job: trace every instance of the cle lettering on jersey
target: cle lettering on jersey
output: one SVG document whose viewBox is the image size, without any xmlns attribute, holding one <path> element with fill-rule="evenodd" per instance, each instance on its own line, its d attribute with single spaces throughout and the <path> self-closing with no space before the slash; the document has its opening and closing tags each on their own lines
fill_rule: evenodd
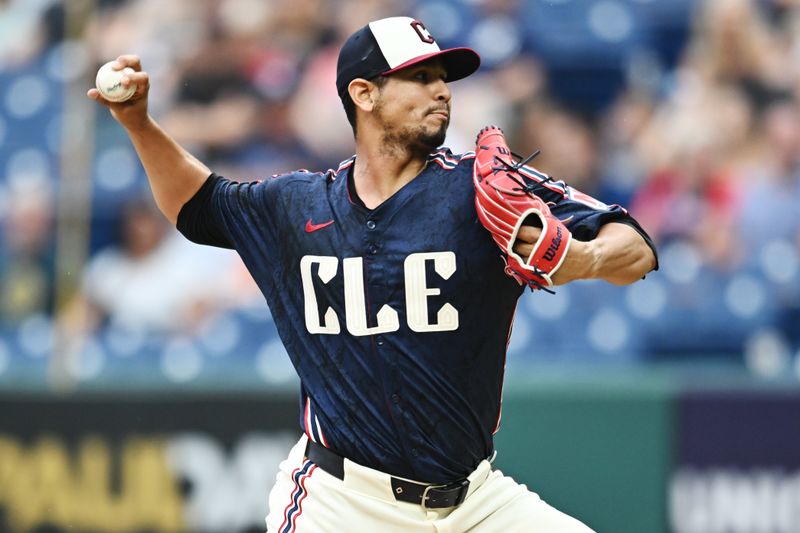
<svg viewBox="0 0 800 533">
<path fill-rule="evenodd" d="M 406 316 L 409 328 L 418 333 L 458 330 L 459 320 L 458 311 L 449 302 L 438 308 L 436 321 L 431 323 L 429 319 L 428 297 L 440 295 L 441 289 L 428 286 L 425 263 L 432 260 L 436 273 L 445 280 L 449 279 L 456 270 L 456 256 L 452 251 L 414 253 L 407 256 L 404 261 Z M 365 336 L 396 331 L 400 329 L 399 313 L 388 305 L 383 305 L 377 312 L 375 326 L 368 326 L 363 270 L 363 260 L 360 256 L 342 259 L 344 287 L 345 321 L 347 331 L 354 336 Z M 309 333 L 337 335 L 341 332 L 340 320 L 335 310 L 328 306 L 321 315 L 314 284 L 313 265 L 318 265 L 316 278 L 324 284 L 328 283 L 338 274 L 339 262 L 338 257 L 307 255 L 300 260 L 300 267 L 304 299 L 304 306 L 306 326 Z"/>
</svg>

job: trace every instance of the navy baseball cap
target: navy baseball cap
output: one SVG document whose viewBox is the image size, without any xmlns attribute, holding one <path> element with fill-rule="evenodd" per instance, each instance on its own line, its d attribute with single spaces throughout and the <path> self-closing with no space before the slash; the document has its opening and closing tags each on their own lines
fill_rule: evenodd
<svg viewBox="0 0 800 533">
<path fill-rule="evenodd" d="M 461 47 L 441 50 L 422 22 L 409 17 L 390 17 L 371 22 L 351 35 L 341 48 L 338 59 L 336 84 L 339 95 L 343 98 L 351 81 L 357 78 L 369 79 L 379 75 L 387 75 L 435 57 L 440 60 L 447 73 L 447 82 L 465 78 L 477 70 L 480 64 L 480 57 L 473 49 Z"/>
</svg>

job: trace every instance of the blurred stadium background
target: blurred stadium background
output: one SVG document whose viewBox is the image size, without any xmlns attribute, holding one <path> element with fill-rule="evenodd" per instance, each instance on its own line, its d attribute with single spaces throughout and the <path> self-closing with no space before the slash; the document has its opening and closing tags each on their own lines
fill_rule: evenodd
<svg viewBox="0 0 800 533">
<path fill-rule="evenodd" d="M 266 495 L 278 463 L 297 434 L 296 379 L 262 299 L 235 255 L 188 244 L 153 209 L 142 170 L 124 133 L 105 110 L 84 98 L 98 66 L 122 53 L 138 53 L 152 77 L 151 111 L 171 134 L 219 173 L 246 181 L 297 168 L 327 169 L 352 154 L 351 134 L 333 86 L 337 50 L 344 37 L 371 19 L 409 13 L 423 20 L 442 46 L 467 44 L 483 55 L 481 73 L 453 85 L 454 115 L 447 143 L 456 150 L 468 150 L 480 126 L 501 124 L 518 150 L 542 149 L 537 167 L 605 201 L 628 206 L 660 246 L 661 270 L 629 288 L 585 282 L 522 298 L 509 352 L 499 464 L 550 501 L 605 533 L 765 533 L 800 532 L 800 5 L 790 0 L 0 0 L 0 532 L 234 532 L 263 530 Z"/>
</svg>

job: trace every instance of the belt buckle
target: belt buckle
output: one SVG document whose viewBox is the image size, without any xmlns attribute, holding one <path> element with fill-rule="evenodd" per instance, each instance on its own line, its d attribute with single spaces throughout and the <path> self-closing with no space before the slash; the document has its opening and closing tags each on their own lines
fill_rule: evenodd
<svg viewBox="0 0 800 533">
<path fill-rule="evenodd" d="M 421 505 L 424 511 L 428 511 L 427 505 L 427 501 L 429 498 L 429 494 L 428 496 L 429 491 L 436 488 L 440 488 L 446 485 L 429 485 L 425 487 L 423 492 Z"/>
<path fill-rule="evenodd" d="M 421 505 L 424 511 L 428 512 L 427 502 L 429 498 L 428 492 L 435 489 L 438 490 L 459 489 L 459 495 L 453 503 L 453 507 L 460 505 L 465 500 L 467 489 L 470 483 L 468 479 L 464 479 L 459 481 L 444 485 L 427 485 L 423 491 Z"/>
</svg>

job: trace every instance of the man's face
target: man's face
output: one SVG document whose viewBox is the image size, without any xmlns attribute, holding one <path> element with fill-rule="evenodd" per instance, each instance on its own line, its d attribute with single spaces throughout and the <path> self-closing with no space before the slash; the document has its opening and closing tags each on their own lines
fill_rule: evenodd
<svg viewBox="0 0 800 533">
<path fill-rule="evenodd" d="M 438 61 L 429 61 L 402 70 L 389 76 L 384 85 L 380 89 L 378 98 L 373 109 L 374 115 L 383 128 L 383 139 L 388 148 L 409 148 L 413 151 L 426 154 L 443 143 L 450 120 L 450 104 L 451 94 L 445 82 L 446 72 Z"/>
</svg>

